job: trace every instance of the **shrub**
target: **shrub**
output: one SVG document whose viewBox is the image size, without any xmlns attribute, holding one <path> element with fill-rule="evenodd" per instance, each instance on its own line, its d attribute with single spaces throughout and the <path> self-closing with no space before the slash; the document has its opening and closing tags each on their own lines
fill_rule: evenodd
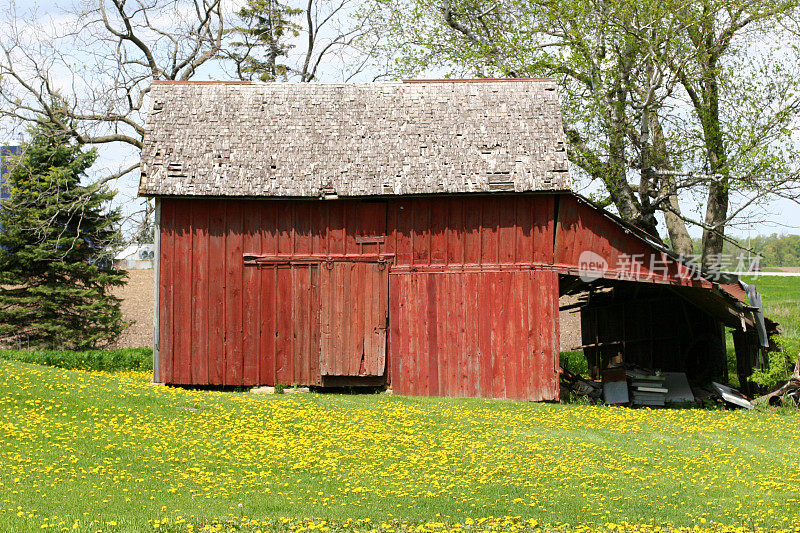
<svg viewBox="0 0 800 533">
<path fill-rule="evenodd" d="M 139 370 L 143 371 L 152 370 L 152 350 L 148 348 L 129 348 L 125 349 L 76 351 L 26 350 L 0 350 L 0 360 L 11 360 L 75 370 L 114 371 Z"/>
<path fill-rule="evenodd" d="M 560 363 L 561 367 L 576 375 L 584 377 L 588 377 L 588 365 L 585 357 L 583 351 L 579 350 L 577 351 L 568 351 L 560 353 Z"/>
<path fill-rule="evenodd" d="M 784 383 L 789 377 L 790 372 L 797 362 L 797 357 L 790 353 L 792 344 L 789 339 L 779 335 L 771 338 L 775 341 L 777 349 L 768 353 L 768 363 L 766 368 L 762 369 L 756 369 L 749 379 L 753 382 L 768 389 L 774 388 L 778 385 Z"/>
</svg>

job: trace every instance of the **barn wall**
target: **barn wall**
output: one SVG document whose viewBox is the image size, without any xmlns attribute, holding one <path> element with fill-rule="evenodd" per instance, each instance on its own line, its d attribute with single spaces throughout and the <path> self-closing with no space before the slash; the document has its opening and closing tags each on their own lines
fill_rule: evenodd
<svg viewBox="0 0 800 533">
<path fill-rule="evenodd" d="M 626 275 L 614 269 L 625 256 L 649 256 L 655 249 L 591 207 L 569 195 L 538 194 L 476 195 L 368 199 L 312 200 L 161 199 L 161 224 L 159 332 L 159 378 L 166 383 L 224 385 L 327 384 L 320 368 L 320 350 L 331 344 L 320 332 L 321 270 L 335 262 L 365 261 L 385 266 L 387 291 L 388 347 L 385 376 L 378 376 L 402 393 L 545 399 L 557 396 L 556 364 L 558 352 L 558 273 L 575 273 L 581 265 L 581 252 L 591 250 L 610 264 L 607 276 Z M 646 264 L 634 274 L 641 280 L 685 283 L 686 268 L 663 256 L 666 264 L 649 271 Z M 356 279 L 348 290 L 342 291 L 342 311 L 372 305 L 352 300 L 363 291 Z M 259 255 L 265 263 L 245 265 L 245 254 Z M 327 361 L 326 368 L 341 369 L 342 365 Z M 372 361 L 367 367 L 384 369 Z"/>
<path fill-rule="evenodd" d="M 585 267 L 587 259 L 604 263 L 603 277 L 617 279 L 676 284 L 710 288 L 712 284 L 697 277 L 690 269 L 634 235 L 632 230 L 622 226 L 598 209 L 571 195 L 561 195 L 558 200 L 554 263 L 560 271 L 578 273 L 578 269 Z"/>
<path fill-rule="evenodd" d="M 163 198 L 161 204 L 159 375 L 161 381 L 175 384 L 246 385 L 286 383 L 320 384 L 318 303 L 314 298 L 319 266 L 325 261 L 388 260 L 389 355 L 386 378 L 402 393 L 544 399 L 557 395 L 555 367 L 558 346 L 556 273 L 531 271 L 534 266 L 552 263 L 554 196 L 547 195 L 330 201 L 178 199 Z M 287 261 L 258 267 L 244 264 L 243 254 L 254 254 Z M 475 329 L 464 327 L 465 318 L 472 320 Z"/>
<path fill-rule="evenodd" d="M 338 257 L 356 258 L 383 253 L 386 243 L 356 243 L 360 235 L 385 233 L 385 205 L 371 202 L 267 201 L 163 199 L 161 217 L 159 375 L 163 382 L 179 384 L 244 385 L 285 383 L 319 384 L 317 357 L 311 357 L 320 340 L 313 335 L 315 318 L 309 293 L 315 274 L 313 265 L 275 265 L 264 268 L 244 265 L 244 253 L 279 256 L 288 259 Z"/>
<path fill-rule="evenodd" d="M 523 268 L 538 265 L 549 265 L 553 262 L 554 195 L 504 195 L 500 196 L 479 196 L 404 198 L 393 201 L 389 213 L 390 251 L 395 253 L 393 272 Z"/>
</svg>

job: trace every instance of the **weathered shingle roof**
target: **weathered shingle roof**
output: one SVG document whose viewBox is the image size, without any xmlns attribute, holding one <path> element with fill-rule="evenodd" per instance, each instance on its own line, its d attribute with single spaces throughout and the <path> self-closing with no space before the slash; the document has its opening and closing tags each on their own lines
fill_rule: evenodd
<svg viewBox="0 0 800 533">
<path fill-rule="evenodd" d="M 505 81 L 476 80 L 456 82 L 332 84 L 247 83 L 155 83 L 151 89 L 151 105 L 143 147 L 140 193 L 144 195 L 270 196 L 313 197 L 328 194 L 343 196 L 477 192 L 501 190 L 528 191 L 570 189 L 565 143 L 555 83 L 549 80 Z"/>
</svg>

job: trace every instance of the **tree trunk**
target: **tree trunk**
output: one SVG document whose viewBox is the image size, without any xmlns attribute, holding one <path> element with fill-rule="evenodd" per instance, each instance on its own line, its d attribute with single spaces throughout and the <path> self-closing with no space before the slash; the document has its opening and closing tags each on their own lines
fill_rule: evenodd
<svg viewBox="0 0 800 533">
<path fill-rule="evenodd" d="M 688 232 L 685 221 L 680 216 L 680 208 L 677 194 L 671 193 L 668 197 L 667 201 L 671 210 L 664 210 L 665 223 L 670 240 L 672 249 L 680 255 L 687 258 L 692 256 L 694 252 L 692 240 Z M 670 187 L 674 188 L 675 180 L 671 176 L 668 181 Z"/>
<path fill-rule="evenodd" d="M 706 225 L 716 229 L 704 229 L 703 235 L 702 266 L 711 271 L 717 271 L 721 269 L 721 264 L 724 241 L 725 222 L 727 218 L 729 199 L 727 180 L 714 180 L 709 188 L 705 221 Z"/>
<path fill-rule="evenodd" d="M 694 253 L 692 240 L 690 236 L 685 221 L 680 217 L 681 211 L 678 199 L 675 177 L 667 173 L 673 169 L 667 148 L 666 141 L 660 121 L 657 115 L 653 114 L 650 118 L 650 129 L 653 139 L 652 151 L 648 151 L 647 154 L 656 169 L 662 172 L 660 180 L 660 190 L 661 194 L 668 193 L 667 199 L 668 209 L 662 209 L 664 215 L 666 228 L 670 239 L 672 249 L 683 257 L 691 257 Z"/>
<path fill-rule="evenodd" d="M 703 234 L 702 266 L 710 271 L 719 271 L 721 267 L 725 228 L 729 204 L 729 182 L 726 155 L 719 111 L 719 92 L 716 59 L 712 56 L 707 62 L 703 88 L 705 108 L 700 116 L 704 135 L 710 174 L 710 180 L 705 219 L 706 228 Z"/>
<path fill-rule="evenodd" d="M 637 199 L 634 191 L 628 182 L 627 170 L 626 145 L 628 119 L 626 115 L 627 103 L 627 91 L 628 83 L 626 78 L 630 67 L 623 62 L 628 58 L 619 58 L 620 63 L 618 68 L 619 78 L 615 79 L 612 87 L 606 97 L 610 112 L 607 118 L 609 125 L 609 155 L 602 177 L 611 198 L 622 218 L 632 223 L 656 239 L 660 240 L 654 218 L 651 213 L 643 213 L 642 204 Z"/>
</svg>

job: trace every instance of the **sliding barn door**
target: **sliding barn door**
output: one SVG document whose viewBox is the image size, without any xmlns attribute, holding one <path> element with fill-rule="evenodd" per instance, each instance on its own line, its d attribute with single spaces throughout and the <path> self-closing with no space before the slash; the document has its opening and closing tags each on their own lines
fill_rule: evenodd
<svg viewBox="0 0 800 533">
<path fill-rule="evenodd" d="M 386 358 L 386 337 L 388 306 L 388 281 L 386 264 L 373 262 L 336 262 L 324 263 L 320 268 L 319 286 L 320 324 L 320 375 L 325 376 L 382 376 L 385 370 Z"/>
</svg>

